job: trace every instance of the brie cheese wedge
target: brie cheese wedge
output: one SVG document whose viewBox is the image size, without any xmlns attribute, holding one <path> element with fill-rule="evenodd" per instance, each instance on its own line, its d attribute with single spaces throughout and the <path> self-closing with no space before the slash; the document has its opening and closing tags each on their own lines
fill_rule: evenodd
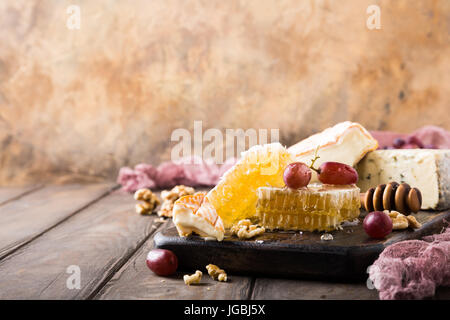
<svg viewBox="0 0 450 320">
<path fill-rule="evenodd" d="M 321 157 L 316 160 L 314 167 L 318 168 L 322 163 L 330 161 L 343 163 L 354 167 L 364 156 L 368 152 L 377 149 L 378 143 L 364 127 L 357 123 L 347 121 L 338 124 L 319 133 L 312 135 L 287 149 L 295 157 L 295 161 L 305 163 L 310 166 L 312 160 L 318 147 L 317 155 Z M 313 172 L 311 182 L 317 181 L 317 174 Z"/>
<path fill-rule="evenodd" d="M 173 212 L 173 222 L 175 225 L 180 236 L 185 237 L 194 232 L 207 240 L 215 240 L 222 241 L 224 237 L 224 228 L 222 220 L 217 214 L 215 209 L 205 196 L 205 192 L 200 192 L 195 194 L 182 197 L 174 203 Z"/>
<path fill-rule="evenodd" d="M 422 194 L 422 209 L 433 209 L 442 210 L 450 208 L 450 150 L 412 149 L 394 149 L 390 150 L 378 150 L 368 153 L 364 159 L 356 167 L 359 177 L 358 185 L 363 193 L 370 188 L 375 187 L 380 184 L 386 184 L 392 181 L 400 183 L 406 183 L 413 187 L 418 188 Z"/>
</svg>

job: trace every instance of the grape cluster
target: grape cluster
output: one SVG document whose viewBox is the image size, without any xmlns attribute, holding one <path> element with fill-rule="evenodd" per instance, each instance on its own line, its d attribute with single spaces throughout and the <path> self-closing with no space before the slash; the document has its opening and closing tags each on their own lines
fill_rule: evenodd
<svg viewBox="0 0 450 320">
<path fill-rule="evenodd" d="M 384 149 L 437 149 L 436 145 L 430 144 L 424 144 L 418 137 L 414 136 L 410 136 L 405 139 L 401 138 L 397 138 L 393 140 L 392 145 L 393 146 L 386 146 L 382 148 Z"/>
</svg>

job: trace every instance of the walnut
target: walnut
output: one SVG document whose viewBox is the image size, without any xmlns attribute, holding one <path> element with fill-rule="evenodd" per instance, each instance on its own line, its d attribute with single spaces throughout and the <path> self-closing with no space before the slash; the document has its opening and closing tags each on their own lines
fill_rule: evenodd
<svg viewBox="0 0 450 320">
<path fill-rule="evenodd" d="M 153 210 L 160 204 L 160 200 L 158 198 L 151 190 L 147 189 L 140 189 L 135 192 L 134 197 L 135 200 L 142 201 L 142 203 L 137 204 L 136 207 L 136 212 L 140 214 L 152 214 Z"/>
<path fill-rule="evenodd" d="M 134 194 L 134 199 L 148 202 L 154 202 L 155 200 L 159 202 L 159 200 L 153 192 L 149 189 L 138 189 Z"/>
<path fill-rule="evenodd" d="M 210 264 L 206 266 L 206 270 L 207 269 L 209 275 L 215 280 L 221 281 L 222 282 L 226 282 L 227 280 L 227 275 L 225 271 L 217 266 L 213 264 Z"/>
<path fill-rule="evenodd" d="M 409 224 L 408 225 L 408 221 L 406 218 L 403 214 L 398 214 L 397 217 L 396 217 L 392 219 L 393 227 L 392 229 L 395 230 L 400 230 L 408 228 Z"/>
<path fill-rule="evenodd" d="M 161 192 L 161 199 L 166 200 L 174 202 L 179 198 L 183 196 L 195 194 L 195 190 L 194 188 L 182 185 L 177 185 L 169 191 L 165 190 Z"/>
<path fill-rule="evenodd" d="M 408 221 L 409 227 L 410 227 L 414 229 L 419 228 L 423 225 L 421 223 L 417 221 L 415 217 L 411 215 L 407 215 L 409 216 L 406 216 L 406 218 Z"/>
<path fill-rule="evenodd" d="M 248 239 L 256 236 L 261 234 L 265 232 L 265 228 L 263 227 L 259 227 L 256 225 L 252 225 L 250 220 L 248 219 L 243 219 L 245 220 L 240 220 L 237 224 L 233 225 L 231 229 L 232 234 L 233 234 L 237 235 L 239 239 Z"/>
<path fill-rule="evenodd" d="M 392 221 L 393 225 L 393 230 L 400 230 L 405 229 L 409 227 L 414 229 L 416 228 L 420 228 L 422 225 L 418 222 L 414 216 L 410 215 L 406 216 L 402 214 L 399 212 L 393 210 L 393 211 L 384 210 L 383 212 L 387 214 L 388 214 Z"/>
<path fill-rule="evenodd" d="M 226 282 L 227 280 L 227 274 L 225 273 L 220 273 L 218 276 L 218 281 L 222 282 Z"/>
<path fill-rule="evenodd" d="M 158 216 L 163 217 L 172 217 L 172 213 L 174 204 L 174 202 L 168 201 L 164 201 L 161 207 L 157 212 Z"/>
<path fill-rule="evenodd" d="M 172 212 L 175 201 L 182 197 L 182 196 L 191 195 L 195 193 L 195 188 L 189 187 L 182 185 L 178 185 L 170 190 L 165 190 L 161 192 L 161 198 L 164 200 L 160 209 L 157 213 L 159 216 L 168 217 L 172 217 Z"/>
<path fill-rule="evenodd" d="M 395 211 L 384 210 L 383 212 L 386 214 L 392 219 L 396 218 L 398 214 L 400 214 L 399 212 Z"/>
<path fill-rule="evenodd" d="M 184 275 L 183 278 L 186 285 L 196 284 L 200 282 L 202 277 L 202 272 L 198 270 L 192 275 Z"/>
<path fill-rule="evenodd" d="M 154 208 L 151 204 L 147 203 L 138 203 L 140 204 L 136 204 L 135 208 L 137 213 L 144 215 L 146 214 L 150 214 L 152 213 Z"/>
</svg>

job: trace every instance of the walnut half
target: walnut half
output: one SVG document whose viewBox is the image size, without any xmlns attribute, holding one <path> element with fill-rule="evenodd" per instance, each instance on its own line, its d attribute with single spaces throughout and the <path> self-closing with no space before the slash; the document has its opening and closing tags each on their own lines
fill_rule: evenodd
<svg viewBox="0 0 450 320">
<path fill-rule="evenodd" d="M 147 189 L 138 189 L 134 194 L 134 199 L 138 201 L 142 201 L 142 203 L 136 204 L 136 212 L 140 214 L 152 214 L 153 210 L 160 204 L 160 201 L 156 195 L 151 190 Z"/>
<path fill-rule="evenodd" d="M 257 225 L 252 225 L 250 220 L 248 219 L 243 219 L 245 220 L 240 220 L 237 224 L 233 225 L 231 229 L 232 234 L 233 234 L 237 235 L 239 239 L 249 239 L 256 236 L 264 233 L 266 228 L 262 227 L 258 227 Z"/>
<path fill-rule="evenodd" d="M 217 266 L 213 264 L 210 264 L 206 266 L 206 270 L 207 269 L 209 275 L 215 280 L 221 281 L 222 282 L 226 282 L 227 280 L 227 275 L 225 271 Z"/>
<path fill-rule="evenodd" d="M 162 205 L 160 209 L 157 213 L 159 216 L 166 217 L 172 217 L 173 208 L 175 201 L 182 197 L 182 196 L 191 195 L 195 193 L 195 189 L 194 188 L 182 185 L 178 185 L 170 190 L 163 190 L 161 193 L 161 197 L 163 201 Z"/>
<path fill-rule="evenodd" d="M 196 284 L 200 283 L 202 276 L 202 272 L 198 270 L 192 275 L 185 275 L 184 274 L 183 279 L 186 285 Z"/>
<path fill-rule="evenodd" d="M 410 215 L 406 216 L 396 211 L 392 211 L 384 210 L 383 212 L 387 214 L 391 219 L 393 224 L 393 230 L 401 230 L 405 229 L 409 227 L 414 229 L 422 227 L 421 223 L 418 222 L 414 216 Z"/>
<path fill-rule="evenodd" d="M 419 228 L 423 225 L 421 223 L 417 221 L 415 217 L 411 215 L 407 215 L 409 216 L 406 216 L 406 218 L 408 221 L 409 228 L 410 227 L 414 229 Z"/>
</svg>

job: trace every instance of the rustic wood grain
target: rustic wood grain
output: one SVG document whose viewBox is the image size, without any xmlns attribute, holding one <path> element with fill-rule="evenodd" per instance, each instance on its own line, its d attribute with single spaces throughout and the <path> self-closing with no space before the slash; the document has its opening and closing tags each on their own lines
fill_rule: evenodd
<svg viewBox="0 0 450 320">
<path fill-rule="evenodd" d="M 289 279 L 261 278 L 257 278 L 255 282 L 254 288 L 251 299 L 260 300 L 276 299 L 283 300 L 373 300 L 379 300 L 378 291 L 375 289 L 369 289 L 365 282 L 353 283 L 344 283 L 313 281 L 308 281 Z M 435 296 L 426 299 L 443 300 L 450 300 L 450 288 L 446 287 L 440 287 L 436 289 Z"/>
<path fill-rule="evenodd" d="M 84 299 L 95 293 L 109 278 L 131 255 L 156 228 L 155 220 L 157 216 L 141 216 L 134 211 L 135 202 L 131 195 L 116 191 L 65 221 L 26 246 L 18 250 L 0 262 L 0 299 Z M 68 289 L 66 282 L 71 275 L 66 272 L 70 265 L 79 266 L 81 274 L 81 289 Z"/>
<path fill-rule="evenodd" d="M 184 272 L 179 271 L 176 275 L 168 277 L 160 277 L 151 272 L 145 264 L 147 252 L 153 248 L 153 238 L 150 238 L 136 253 L 114 276 L 97 295 L 95 299 L 186 299 L 190 300 L 205 299 L 247 299 L 251 293 L 251 278 L 229 275 L 229 281 L 225 283 L 212 280 L 207 273 L 206 269 L 202 268 L 203 275 L 201 283 L 198 285 L 187 286 L 182 279 L 184 274 L 193 274 L 196 270 L 187 270 Z M 171 220 L 169 220 L 164 227 L 173 226 Z"/>
<path fill-rule="evenodd" d="M 115 186 L 111 183 L 100 183 L 102 184 L 84 185 L 77 184 L 61 186 L 49 186 L 27 195 L 17 200 L 8 203 L 0 207 L 0 259 L 21 246 L 91 203 L 107 193 Z"/>
<path fill-rule="evenodd" d="M 371 300 L 378 299 L 378 294 L 377 290 L 369 290 L 365 283 L 336 283 L 316 281 L 309 281 L 285 279 L 257 278 L 251 299 L 277 299 L 282 300 L 305 299 L 329 299 L 364 300 Z"/>
<path fill-rule="evenodd" d="M 29 186 L 24 186 L 14 187 L 10 186 L 0 187 L 0 206 L 5 204 L 6 203 L 19 198 L 34 191 L 38 190 L 38 189 L 44 187 L 41 185 L 27 185 Z"/>
</svg>

